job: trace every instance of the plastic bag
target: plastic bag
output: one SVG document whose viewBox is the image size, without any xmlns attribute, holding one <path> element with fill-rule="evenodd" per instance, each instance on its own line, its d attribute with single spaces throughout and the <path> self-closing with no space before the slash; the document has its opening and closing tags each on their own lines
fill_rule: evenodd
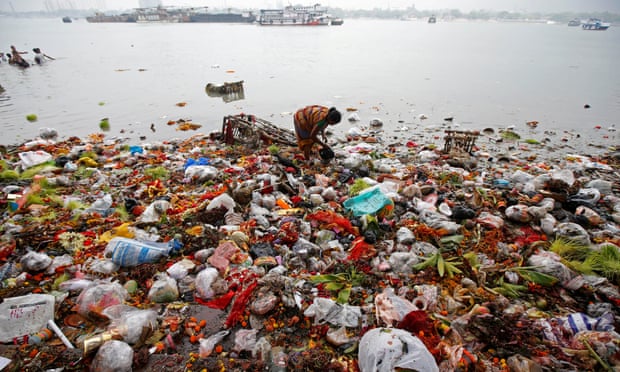
<svg viewBox="0 0 620 372">
<path fill-rule="evenodd" d="M 157 303 L 161 303 L 172 302 L 178 299 L 179 295 L 177 284 L 175 279 L 170 277 L 166 274 L 160 274 L 156 275 L 156 279 L 149 291 L 148 297 L 151 302 Z"/>
<path fill-rule="evenodd" d="M 435 360 L 422 341 L 407 331 L 394 328 L 375 328 L 365 333 L 360 341 L 359 346 L 358 359 L 361 372 L 391 372 L 399 368 L 414 370 L 420 372 L 434 372 L 439 370 Z"/>
<path fill-rule="evenodd" d="M 127 267 L 135 266 L 144 263 L 152 263 L 156 262 L 163 257 L 169 255 L 172 251 L 180 248 L 180 243 L 174 239 L 167 242 L 163 242 L 145 241 L 120 237 L 114 237 L 107 245 L 104 251 L 104 255 L 111 258 L 112 261 L 120 266 Z"/>
<path fill-rule="evenodd" d="M 157 319 L 158 313 L 154 310 L 149 309 L 143 310 L 126 305 L 121 304 L 107 307 L 102 313 L 112 320 L 108 328 L 111 330 L 117 330 L 123 338 L 124 341 L 130 344 L 134 344 L 139 341 L 145 328 L 152 330 L 156 329 L 158 325 Z"/>
<path fill-rule="evenodd" d="M 54 296 L 46 294 L 29 294 L 24 296 L 5 298 L 0 305 L 0 343 L 10 342 L 15 338 L 35 333 L 46 327 L 48 321 L 54 318 L 54 306 L 55 300 Z"/>
<path fill-rule="evenodd" d="M 21 257 L 20 262 L 24 270 L 30 272 L 35 272 L 43 270 L 52 264 L 52 259 L 47 254 L 31 251 Z"/>
<path fill-rule="evenodd" d="M 90 371 L 95 372 L 128 372 L 132 371 L 133 358 L 134 354 L 133 348 L 123 341 L 111 340 L 104 343 L 99 349 L 93 360 Z"/>
<path fill-rule="evenodd" d="M 327 332 L 326 336 L 326 340 L 332 345 L 337 346 L 341 346 L 352 342 L 358 339 L 357 337 L 349 337 L 346 327 L 343 326 L 336 329 L 331 329 Z"/>
<path fill-rule="evenodd" d="M 185 178 L 197 183 L 199 183 L 214 179 L 217 175 L 217 168 L 212 166 L 204 165 L 195 165 L 185 168 Z"/>
<path fill-rule="evenodd" d="M 250 311 L 254 314 L 261 315 L 265 315 L 275 307 L 280 301 L 280 297 L 275 295 L 271 291 L 266 293 L 262 294 L 255 300 L 251 303 L 250 307 Z"/>
<path fill-rule="evenodd" d="M 210 203 L 207 205 L 206 210 L 210 210 L 223 207 L 230 211 L 234 209 L 235 205 L 235 201 L 234 200 L 231 196 L 226 193 L 223 193 L 212 199 Z"/>
<path fill-rule="evenodd" d="M 165 214 L 167 210 L 171 208 L 171 204 L 169 201 L 162 199 L 156 200 L 149 205 L 138 218 L 138 222 L 143 223 L 151 223 L 160 221 L 161 217 Z"/>
<path fill-rule="evenodd" d="M 564 222 L 558 224 L 556 228 L 556 238 L 563 237 L 581 244 L 586 245 L 590 245 L 590 236 L 588 232 L 581 225 L 571 222 Z"/>
<path fill-rule="evenodd" d="M 522 204 L 513 205 L 508 207 L 505 211 L 506 217 L 510 220 L 525 223 L 530 221 L 531 217 L 528 211 L 528 206 Z"/>
<path fill-rule="evenodd" d="M 391 326 L 401 321 L 406 315 L 412 311 L 419 310 L 415 305 L 406 299 L 395 294 L 394 289 L 390 287 L 386 287 L 382 293 L 378 294 L 375 298 L 376 316 L 388 326 Z"/>
<path fill-rule="evenodd" d="M 536 267 L 536 271 L 558 278 L 562 285 L 565 287 L 578 275 L 560 261 L 563 259 L 558 255 L 549 251 L 540 251 L 540 252 L 529 257 L 527 261 L 528 265 Z"/>
<path fill-rule="evenodd" d="M 404 227 L 400 227 L 396 234 L 396 241 L 401 244 L 412 244 L 416 241 L 414 233 L 411 230 L 406 227 L 402 226 Z"/>
<path fill-rule="evenodd" d="M 350 327 L 355 327 L 359 326 L 361 315 L 361 311 L 360 306 L 340 305 L 330 299 L 326 298 L 317 297 L 309 307 L 305 310 L 304 315 L 308 317 L 314 317 L 314 324 L 320 324 L 327 322 L 336 325 Z"/>
<path fill-rule="evenodd" d="M 246 351 L 253 351 L 257 344 L 256 336 L 258 332 L 258 329 L 239 329 L 235 334 L 235 339 L 233 349 L 233 351 L 237 352 Z"/>
<path fill-rule="evenodd" d="M 207 338 L 200 339 L 199 354 L 201 358 L 205 358 L 211 355 L 212 352 L 216 345 L 222 341 L 229 333 L 229 329 L 224 331 L 220 331 L 212 335 Z"/>
<path fill-rule="evenodd" d="M 212 285 L 218 277 L 219 273 L 217 269 L 212 267 L 208 267 L 198 273 L 195 280 L 195 287 L 197 296 L 202 299 L 205 300 L 211 299 L 215 294 L 215 291 L 211 287 Z"/>
<path fill-rule="evenodd" d="M 394 205 L 393 201 L 384 194 L 379 187 L 374 187 L 370 191 L 364 192 L 355 197 L 346 200 L 343 204 L 346 210 L 352 211 L 354 216 L 358 217 L 367 214 L 376 214 L 386 207 Z"/>
<path fill-rule="evenodd" d="M 185 258 L 177 262 L 172 265 L 166 270 L 169 276 L 177 280 L 179 280 L 187 276 L 188 273 L 195 268 L 196 264 L 192 261 Z"/>
<path fill-rule="evenodd" d="M 53 159 L 52 155 L 42 150 L 36 151 L 29 151 L 17 153 L 21 161 L 22 165 L 24 169 L 50 161 Z"/>
<path fill-rule="evenodd" d="M 76 309 L 79 314 L 85 316 L 92 312 L 99 314 L 107 307 L 114 305 L 122 304 L 124 300 L 129 296 L 125 288 L 117 282 L 111 283 L 99 283 L 84 290 L 78 297 L 76 301 Z"/>
</svg>

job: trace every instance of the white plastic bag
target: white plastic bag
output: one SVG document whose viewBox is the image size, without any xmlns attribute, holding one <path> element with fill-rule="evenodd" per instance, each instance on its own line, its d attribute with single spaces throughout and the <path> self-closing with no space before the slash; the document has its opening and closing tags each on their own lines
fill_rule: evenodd
<svg viewBox="0 0 620 372">
<path fill-rule="evenodd" d="M 47 162 L 52 160 L 52 155 L 42 150 L 36 151 L 30 151 L 22 152 L 18 154 L 24 169 Z"/>
<path fill-rule="evenodd" d="M 328 321 L 330 324 L 351 327 L 355 327 L 359 326 L 361 315 L 361 309 L 359 306 L 339 305 L 332 300 L 327 298 L 317 297 L 309 307 L 305 310 L 304 315 L 308 317 L 314 317 L 314 324 L 321 324 Z"/>
<path fill-rule="evenodd" d="M 54 296 L 46 294 L 27 294 L 29 295 L 7 298 L 0 304 L 0 343 L 11 342 L 14 338 L 38 332 L 47 325 L 47 321 L 54 318 L 54 305 L 55 301 Z"/>
<path fill-rule="evenodd" d="M 434 372 L 439 370 L 435 360 L 422 341 L 406 330 L 391 328 L 376 328 L 365 333 L 360 341 L 358 356 L 359 366 L 361 372 L 393 372 L 396 368 L 400 368 L 422 372 Z"/>
</svg>

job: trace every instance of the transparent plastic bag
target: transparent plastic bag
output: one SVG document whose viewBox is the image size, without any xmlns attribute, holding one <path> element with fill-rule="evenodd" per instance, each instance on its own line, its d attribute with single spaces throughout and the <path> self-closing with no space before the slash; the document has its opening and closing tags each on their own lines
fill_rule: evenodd
<svg viewBox="0 0 620 372">
<path fill-rule="evenodd" d="M 148 292 L 148 297 L 151 302 L 158 303 L 163 303 L 172 302 L 178 299 L 179 293 L 176 280 L 166 274 L 159 274 L 155 277 L 156 279 Z"/>
<path fill-rule="evenodd" d="M 392 326 L 402 320 L 406 315 L 412 311 L 419 310 L 413 303 L 406 299 L 395 294 L 394 289 L 390 287 L 386 287 L 382 293 L 378 294 L 375 298 L 376 315 L 386 326 Z"/>
<path fill-rule="evenodd" d="M 217 269 L 213 267 L 208 267 L 198 273 L 195 280 L 195 287 L 197 296 L 202 299 L 205 300 L 211 299 L 215 294 L 215 291 L 211 287 L 218 277 L 219 273 Z"/>
<path fill-rule="evenodd" d="M 133 358 L 134 354 L 133 348 L 123 341 L 111 340 L 104 343 L 99 349 L 92 362 L 90 370 L 92 372 L 128 372 L 132 371 Z"/>
<path fill-rule="evenodd" d="M 41 271 L 45 269 L 52 264 L 52 258 L 47 255 L 48 254 L 31 251 L 22 256 L 20 260 L 22 267 L 25 271 L 32 272 L 36 272 Z"/>
<path fill-rule="evenodd" d="M 235 339 L 234 343 L 233 350 L 237 352 L 246 351 L 252 351 L 256 347 L 257 341 L 256 337 L 259 329 L 239 329 L 235 334 Z"/>
<path fill-rule="evenodd" d="M 117 282 L 111 283 L 99 283 L 85 289 L 78 297 L 76 301 L 76 310 L 80 315 L 87 316 L 92 312 L 99 313 L 109 306 L 121 304 L 129 296 L 125 288 Z"/>
<path fill-rule="evenodd" d="M 216 333 L 206 338 L 200 339 L 199 354 L 200 358 L 205 358 L 211 355 L 212 352 L 216 345 L 222 341 L 229 333 L 229 330 L 225 330 Z"/>
<path fill-rule="evenodd" d="M 145 310 L 132 307 L 127 305 L 120 304 L 107 307 L 102 313 L 109 318 L 111 322 L 108 329 L 117 331 L 122 336 L 124 341 L 130 344 L 134 344 L 139 341 L 145 329 L 153 330 L 157 328 L 158 324 L 157 319 L 158 315 L 156 311 L 148 309 Z"/>
</svg>

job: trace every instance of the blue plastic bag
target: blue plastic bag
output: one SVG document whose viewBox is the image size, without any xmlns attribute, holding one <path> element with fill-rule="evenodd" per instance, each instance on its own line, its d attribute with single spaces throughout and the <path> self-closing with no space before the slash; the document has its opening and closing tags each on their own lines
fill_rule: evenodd
<svg viewBox="0 0 620 372">
<path fill-rule="evenodd" d="M 376 214 L 386 207 L 393 205 L 393 201 L 388 197 L 377 187 L 369 191 L 365 192 L 358 195 L 345 201 L 343 205 L 347 211 L 352 211 L 354 216 L 359 217 L 368 214 Z"/>
<path fill-rule="evenodd" d="M 209 165 L 210 163 L 210 159 L 205 157 L 201 157 L 197 159 L 190 158 L 188 159 L 187 160 L 184 166 L 184 169 L 186 169 L 191 166 L 204 165 Z"/>
</svg>

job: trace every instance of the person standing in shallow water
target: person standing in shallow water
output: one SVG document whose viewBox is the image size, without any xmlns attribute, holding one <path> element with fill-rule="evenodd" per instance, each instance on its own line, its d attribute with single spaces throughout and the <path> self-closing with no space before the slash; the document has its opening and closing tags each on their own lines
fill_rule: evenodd
<svg viewBox="0 0 620 372">
<path fill-rule="evenodd" d="M 316 105 L 310 105 L 298 110 L 293 116 L 295 131 L 299 148 L 303 152 L 305 161 L 308 162 L 311 160 L 311 154 L 313 145 L 318 144 L 323 147 L 329 149 L 326 140 L 325 130 L 328 125 L 333 125 L 338 124 L 341 120 L 341 113 L 334 107 L 329 108 L 324 106 Z M 321 139 L 318 138 L 320 133 Z"/>
<path fill-rule="evenodd" d="M 28 52 L 21 52 L 16 50 L 15 46 L 11 45 L 10 47 L 11 51 L 11 57 L 9 61 L 10 64 L 14 64 L 18 65 L 22 67 L 28 67 L 31 65 L 21 57 L 21 54 L 24 54 Z"/>
<path fill-rule="evenodd" d="M 54 60 L 55 59 L 51 57 L 42 52 L 41 52 L 40 48 L 33 48 L 33 52 L 35 53 L 34 60 L 36 63 L 40 65 L 46 62 L 46 59 Z"/>
</svg>

